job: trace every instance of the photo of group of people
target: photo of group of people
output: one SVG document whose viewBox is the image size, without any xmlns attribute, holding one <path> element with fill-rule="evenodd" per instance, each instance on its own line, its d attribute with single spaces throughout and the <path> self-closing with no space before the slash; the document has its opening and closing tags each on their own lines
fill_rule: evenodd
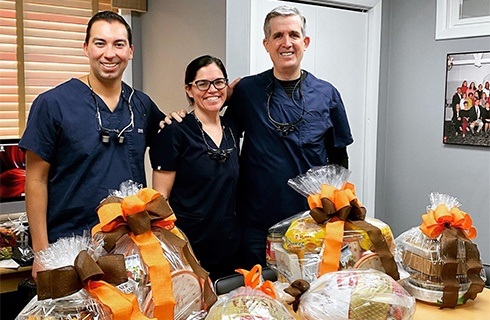
<svg viewBox="0 0 490 320">
<path fill-rule="evenodd" d="M 447 55 L 447 73 L 444 133 L 443 142 L 450 144 L 460 144 L 484 146 L 490 146 L 490 52 L 480 52 L 476 53 Z"/>
</svg>

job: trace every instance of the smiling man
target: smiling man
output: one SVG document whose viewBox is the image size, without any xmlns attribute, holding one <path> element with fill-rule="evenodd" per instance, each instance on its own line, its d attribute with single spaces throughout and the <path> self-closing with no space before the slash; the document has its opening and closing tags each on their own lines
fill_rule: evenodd
<svg viewBox="0 0 490 320">
<path fill-rule="evenodd" d="M 122 82 L 123 73 L 133 56 L 132 32 L 126 21 L 117 13 L 106 11 L 95 14 L 88 24 L 83 49 L 90 62 L 90 73 L 78 79 L 74 78 L 39 95 L 33 102 L 25 131 L 19 145 L 26 153 L 26 207 L 34 251 L 43 250 L 51 243 L 62 237 L 82 234 L 84 230 L 90 230 L 98 221 L 96 209 L 102 199 L 108 196 L 109 189 L 118 189 L 121 182 L 129 179 L 145 185 L 144 156 L 146 148 L 159 129 L 158 122 L 165 116 L 147 95 Z M 39 267 L 35 260 L 32 274 L 35 279 Z"/>
<path fill-rule="evenodd" d="M 308 208 L 306 198 L 287 185 L 288 179 L 293 178 L 313 167 L 332 163 L 348 167 L 347 146 L 353 142 L 346 113 L 340 94 L 334 86 L 301 69 L 301 62 L 304 54 L 310 43 L 310 39 L 306 34 L 306 19 L 296 7 L 282 6 L 272 10 L 265 18 L 263 44 L 273 63 L 273 68 L 257 75 L 242 78 L 234 88 L 225 117 L 237 125 L 240 132 L 244 132 L 243 145 L 240 156 L 240 168 L 237 201 L 237 213 L 241 219 L 242 233 L 242 268 L 251 268 L 254 264 L 259 263 L 265 266 L 265 254 L 267 231 L 274 224 Z"/>
</svg>

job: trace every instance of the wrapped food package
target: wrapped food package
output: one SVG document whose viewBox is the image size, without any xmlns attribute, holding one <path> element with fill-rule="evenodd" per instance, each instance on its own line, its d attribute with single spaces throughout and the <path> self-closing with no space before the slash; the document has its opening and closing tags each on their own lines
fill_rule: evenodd
<svg viewBox="0 0 490 320">
<path fill-rule="evenodd" d="M 124 194 L 116 193 L 110 196 L 102 202 L 98 209 L 98 213 L 101 223 L 92 230 L 94 236 L 99 236 L 104 239 L 106 252 L 114 254 L 122 254 L 125 258 L 126 267 L 131 285 L 127 290 L 135 294 L 142 311 L 146 316 L 158 319 L 203 319 L 208 309 L 216 300 L 216 296 L 212 288 L 208 274 L 199 264 L 193 253 L 186 237 L 178 228 L 174 226 L 175 217 L 165 198 L 154 190 L 149 188 L 131 187 L 132 182 L 127 182 L 120 187 Z"/>
<path fill-rule="evenodd" d="M 377 319 L 409 320 L 413 318 L 415 311 L 415 299 L 396 281 L 384 273 L 373 269 L 363 270 L 352 269 L 329 273 L 322 276 L 312 283 L 310 288 L 300 297 L 298 309 L 299 318 L 309 320 L 350 319 L 354 320 Z"/>
<path fill-rule="evenodd" d="M 300 278 L 312 283 L 320 274 L 320 265 L 324 251 L 325 225 L 316 223 L 308 210 L 281 222 L 279 227 L 275 225 L 269 229 L 266 258 L 268 266 L 275 270 L 280 276 L 285 278 L 288 283 Z M 355 268 L 360 269 L 374 268 L 384 272 L 379 255 L 375 251 L 372 243 L 366 231 L 359 228 L 347 220 L 345 223 L 338 270 Z M 381 232 L 391 253 L 394 253 L 395 246 L 394 239 L 391 229 L 387 224 L 378 219 L 365 216 L 365 221 L 378 228 Z M 279 231 L 285 229 L 284 226 L 289 226 L 284 232 Z"/>
<path fill-rule="evenodd" d="M 270 228 L 268 234 L 266 252 L 266 259 L 268 266 L 275 270 L 278 274 L 279 279 L 290 283 L 296 279 L 304 279 L 309 282 L 313 281 L 324 273 L 353 268 L 362 269 L 374 268 L 387 273 L 397 280 L 399 276 L 393 255 L 395 247 L 393 234 L 389 226 L 381 220 L 365 216 L 366 211 L 355 196 L 354 186 L 348 183 L 346 179 L 350 173 L 347 169 L 334 165 L 310 169 L 307 173 L 289 181 L 290 186 L 307 197 L 311 210 L 300 213 L 278 223 Z"/>
<path fill-rule="evenodd" d="M 96 319 L 101 320 L 128 317 L 135 315 L 141 315 L 134 296 L 122 293 L 115 285 L 121 285 L 127 281 L 124 264 L 123 256 L 111 256 L 101 257 L 102 247 L 102 242 L 93 242 L 87 232 L 84 236 L 76 236 L 68 238 L 61 238 L 46 249 L 36 253 L 38 260 L 44 271 L 38 272 L 37 295 L 24 307 L 15 320 L 87 320 Z M 139 319 L 147 319 L 145 316 Z"/>
<path fill-rule="evenodd" d="M 235 270 L 244 275 L 244 285 L 220 297 L 210 310 L 206 319 L 209 320 L 241 320 L 245 319 L 270 320 L 282 319 L 287 320 L 294 320 L 294 318 L 284 304 L 278 300 L 275 290 L 275 285 L 270 281 L 265 281 L 261 275 L 263 268 L 259 265 L 255 265 L 250 271 L 242 269 Z"/>
<path fill-rule="evenodd" d="M 427 207 L 427 213 L 422 216 L 423 220 L 421 227 L 414 227 L 406 231 L 396 238 L 396 259 L 410 276 L 404 283 L 404 287 L 416 298 L 423 301 L 440 305 L 444 307 L 453 307 L 459 304 L 463 304 L 469 299 L 475 299 L 476 295 L 483 290 L 485 276 L 477 247 L 469 240 L 476 236 L 476 230 L 472 225 L 470 216 L 458 208 L 460 205 L 456 198 L 448 195 L 437 193 L 430 193 L 431 204 Z"/>
</svg>

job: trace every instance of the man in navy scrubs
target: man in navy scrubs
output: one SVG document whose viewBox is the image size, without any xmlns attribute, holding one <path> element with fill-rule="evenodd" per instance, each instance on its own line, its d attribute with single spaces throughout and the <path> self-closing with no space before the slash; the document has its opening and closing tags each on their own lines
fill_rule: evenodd
<svg viewBox="0 0 490 320">
<path fill-rule="evenodd" d="M 43 250 L 51 243 L 62 237 L 82 234 L 84 230 L 90 230 L 98 221 L 96 209 L 102 199 L 108 196 L 109 189 L 118 189 L 121 182 L 129 179 L 145 185 L 144 156 L 146 148 L 159 128 L 158 123 L 165 116 L 147 95 L 122 82 L 123 73 L 133 56 L 133 48 L 131 30 L 124 18 L 113 12 L 98 12 L 89 22 L 83 49 L 90 62 L 90 73 L 78 79 L 74 78 L 38 96 L 33 103 L 25 132 L 19 144 L 26 152 L 26 207 L 34 251 Z M 32 274 L 35 279 L 39 267 L 35 260 Z"/>
<path fill-rule="evenodd" d="M 266 266 L 265 257 L 267 230 L 274 224 L 308 208 L 306 198 L 287 185 L 288 179 L 293 178 L 313 167 L 333 163 L 348 167 L 348 157 L 346 148 L 353 140 L 344 106 L 339 91 L 328 82 L 318 79 L 310 73 L 301 69 L 301 61 L 311 39 L 305 33 L 306 19 L 295 7 L 281 6 L 271 11 L 266 17 L 264 25 L 265 38 L 262 43 L 273 61 L 273 68 L 257 75 L 242 78 L 235 87 L 225 117 L 232 120 L 244 134 L 244 138 L 240 158 L 240 168 L 237 200 L 237 213 L 241 219 L 242 233 L 243 268 L 249 268 L 258 263 Z"/>
</svg>

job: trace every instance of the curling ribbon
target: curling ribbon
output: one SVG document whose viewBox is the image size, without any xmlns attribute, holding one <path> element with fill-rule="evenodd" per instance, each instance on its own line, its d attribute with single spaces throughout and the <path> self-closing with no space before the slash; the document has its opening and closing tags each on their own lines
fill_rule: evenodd
<svg viewBox="0 0 490 320">
<path fill-rule="evenodd" d="M 276 295 L 273 283 L 269 280 L 263 281 L 261 284 L 262 266 L 259 264 L 257 264 L 249 271 L 245 269 L 236 269 L 235 271 L 243 275 L 244 277 L 244 283 L 246 287 L 250 287 L 256 290 L 262 291 L 262 292 L 275 299 L 276 299 Z"/>
<path fill-rule="evenodd" d="M 319 268 L 319 276 L 329 272 L 333 272 L 338 270 L 343 239 L 345 221 L 349 220 L 363 230 L 367 232 L 380 258 L 386 273 L 390 275 L 393 279 L 398 280 L 399 275 L 394 258 L 390 251 L 386 242 L 379 229 L 364 221 L 366 213 L 366 209 L 362 205 L 355 195 L 355 188 L 353 184 L 346 182 L 344 188 L 338 189 L 325 183 L 321 187 L 320 194 L 316 194 L 308 196 L 308 202 L 311 210 L 310 214 L 317 223 L 325 223 L 325 230 L 324 247 L 329 249 L 323 251 L 322 261 Z"/>
<path fill-rule="evenodd" d="M 155 190 L 148 188 L 143 188 L 136 195 L 123 198 L 121 202 L 119 198 L 113 197 L 107 198 L 97 210 L 101 222 L 92 229 L 92 234 L 99 232 L 105 232 L 108 245 L 105 249 L 111 250 L 118 238 L 124 234 L 128 233 L 133 241 L 139 248 L 142 259 L 148 267 L 149 277 L 153 293 L 154 317 L 160 320 L 173 320 L 175 301 L 173 294 L 170 265 L 163 254 L 153 254 L 162 250 L 159 242 L 151 230 L 152 227 L 158 227 L 173 231 L 176 218 L 164 197 Z"/>
<path fill-rule="evenodd" d="M 470 299 L 475 299 L 477 294 L 483 290 L 484 285 L 483 281 L 479 275 L 482 267 L 477 246 L 468 239 L 474 239 L 477 233 L 472 224 L 472 220 L 469 214 L 455 207 L 449 210 L 445 204 L 439 204 L 435 210 L 430 210 L 425 214 L 422 215 L 422 223 L 420 226 L 421 231 L 429 238 L 436 238 L 440 236 L 441 252 L 442 261 L 441 276 L 443 287 L 444 285 L 441 308 L 454 308 L 458 303 L 460 285 L 457 279 L 457 271 L 460 260 L 458 259 L 459 241 L 462 241 L 465 247 L 466 256 L 463 262 L 465 264 L 464 269 L 471 285 L 463 297 L 463 303 Z"/>
</svg>

